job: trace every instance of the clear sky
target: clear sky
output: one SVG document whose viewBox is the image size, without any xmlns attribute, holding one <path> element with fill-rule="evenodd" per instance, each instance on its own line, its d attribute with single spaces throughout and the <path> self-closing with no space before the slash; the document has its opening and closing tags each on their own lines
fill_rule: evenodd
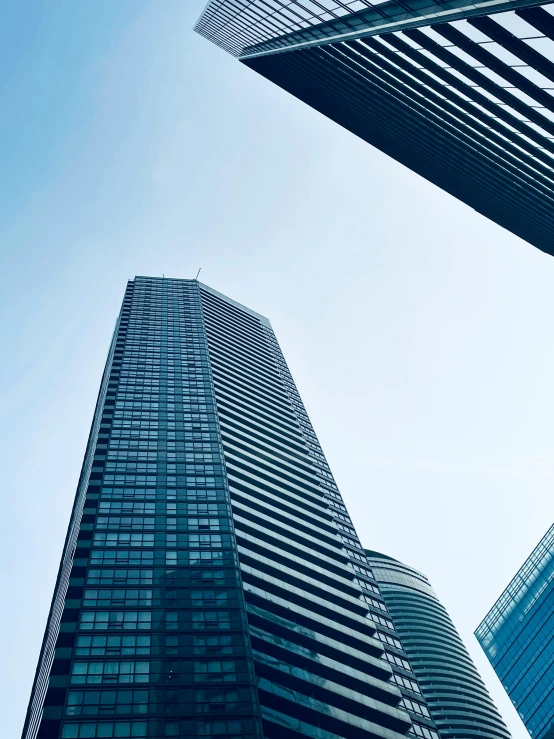
<svg viewBox="0 0 554 739">
<path fill-rule="evenodd" d="M 4 606 L 0 612 L 0 737 L 17 739 L 20 734 L 105 357 L 127 279 L 137 274 L 192 278 L 202 266 L 201 280 L 270 318 L 363 543 L 426 571 L 456 624 L 516 739 L 528 736 L 471 633 L 553 520 L 554 442 L 554 260 L 491 223 L 274 86 L 191 32 L 204 0 L 43 0 L 4 0 L 0 26 L 0 233 L 2 288 L 0 295 L 4 349 L 1 370 L 3 500 L 0 572 Z"/>
</svg>

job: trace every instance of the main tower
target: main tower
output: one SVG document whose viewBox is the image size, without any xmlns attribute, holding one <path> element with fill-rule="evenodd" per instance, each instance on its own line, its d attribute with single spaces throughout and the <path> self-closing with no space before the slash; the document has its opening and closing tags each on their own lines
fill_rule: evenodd
<svg viewBox="0 0 554 739">
<path fill-rule="evenodd" d="M 407 735 L 421 739 L 439 739 L 435 726 L 270 325 L 265 318 L 196 281 L 138 277 L 128 283 L 105 368 L 23 733 L 24 739 L 79 739 L 94 737 L 207 737 L 265 739 L 399 739 Z"/>
</svg>

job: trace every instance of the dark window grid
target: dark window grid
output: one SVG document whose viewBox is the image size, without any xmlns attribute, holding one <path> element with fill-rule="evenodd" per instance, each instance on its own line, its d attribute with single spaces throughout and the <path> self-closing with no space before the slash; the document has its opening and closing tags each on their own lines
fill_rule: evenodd
<svg viewBox="0 0 554 739">
<path fill-rule="evenodd" d="M 519 39 L 490 17 L 484 16 L 482 17 L 473 17 L 468 19 L 468 23 L 489 37 L 492 41 L 496 42 L 549 79 L 554 82 L 554 64 L 522 40 Z"/>
<path fill-rule="evenodd" d="M 98 630 L 102 631 L 106 630 L 113 631 L 124 630 L 141 631 L 150 630 L 152 627 L 152 611 L 83 611 L 80 616 L 79 627 L 80 630 Z"/>
<path fill-rule="evenodd" d="M 145 586 L 153 584 L 154 571 L 151 569 L 120 569 L 116 570 L 112 569 L 95 569 L 89 568 L 87 572 L 86 581 L 88 585 L 126 585 Z"/>
<path fill-rule="evenodd" d="M 381 53 L 373 53 L 363 57 L 370 63 L 375 65 L 384 71 L 385 76 L 379 74 L 375 67 L 369 68 L 366 64 L 362 65 L 371 73 L 379 76 L 385 83 L 393 86 L 401 96 L 407 96 L 410 105 L 422 106 L 427 112 L 453 127 L 459 136 L 474 138 L 480 146 L 491 150 L 493 156 L 503 158 L 506 165 L 519 177 L 519 171 L 524 171 L 534 182 L 534 186 L 548 197 L 552 197 L 552 186 L 553 172 L 540 166 L 537 171 L 537 162 L 520 150 L 516 149 L 507 141 L 498 137 L 490 127 L 482 125 L 477 119 L 471 118 L 448 102 L 435 95 L 433 91 L 388 64 L 381 54 L 386 55 L 387 51 L 381 44 Z M 411 67 L 410 74 L 423 78 L 425 73 Z M 448 88 L 442 92 L 452 98 L 456 95 Z M 404 60 L 398 58 L 397 63 L 402 66 L 409 67 Z M 428 83 L 436 87 L 441 86 L 430 78 Z M 358 63 L 361 63 L 350 54 L 349 58 Z M 510 132 L 506 129 L 504 136 L 509 136 Z M 541 172 L 545 173 L 548 179 L 542 176 Z"/>
<path fill-rule="evenodd" d="M 140 607 L 151 606 L 153 601 L 153 595 L 152 590 L 140 589 L 95 590 L 86 588 L 84 592 L 83 599 L 83 607 Z"/>
<path fill-rule="evenodd" d="M 357 13 L 352 13 L 348 3 L 336 2 L 336 12 L 316 1 L 309 5 L 301 2 L 268 4 L 265 11 L 253 5 L 244 3 L 210 4 L 197 23 L 196 30 L 203 35 L 232 53 L 238 56 L 245 47 L 280 37 L 287 36 L 300 29 L 311 39 L 319 36 L 317 30 L 312 30 L 310 26 L 318 26 L 331 18 L 340 19 L 347 28 L 354 29 L 359 28 L 363 22 Z M 365 8 L 374 8 L 373 4 L 366 0 L 362 0 Z M 271 48 L 280 44 L 277 40 L 277 44 L 267 44 Z M 314 11 L 314 7 L 319 9 L 319 13 Z"/>
<path fill-rule="evenodd" d="M 486 49 L 472 41 L 449 23 L 430 26 L 432 29 L 485 66 L 498 74 L 517 88 L 534 99 L 547 109 L 554 113 L 554 99 L 550 95 Z M 540 117 L 546 122 L 546 118 Z M 546 128 L 544 124 L 540 127 Z"/>
<path fill-rule="evenodd" d="M 132 714 L 147 714 L 149 707 L 149 691 L 145 689 L 113 690 L 69 690 L 65 710 L 65 716 L 82 716 Z"/>
<path fill-rule="evenodd" d="M 488 189 L 487 195 L 489 204 L 505 216 L 506 197 L 503 195 L 506 185 L 505 177 L 500 183 L 500 170 L 488 169 L 488 178 L 482 182 Z M 551 230 L 549 223 L 551 219 L 551 209 L 545 209 L 544 201 L 533 199 L 529 205 L 522 204 L 533 217 L 533 227 L 543 240 Z M 425 129 L 419 133 L 414 144 L 414 150 L 421 152 L 418 156 L 430 157 L 430 147 L 431 130 Z M 432 147 L 434 154 L 432 160 L 433 166 L 439 174 L 442 170 L 442 159 L 437 154 L 437 149 L 446 148 L 446 139 L 438 147 L 439 129 L 433 130 Z M 476 158 L 472 168 L 481 167 L 481 160 L 469 155 L 470 150 L 467 150 L 463 169 L 459 168 L 458 179 L 465 188 L 465 176 L 471 165 L 471 159 Z M 407 125 L 407 116 L 403 115 L 395 120 L 395 125 L 402 130 L 403 140 L 407 141 L 415 135 Z M 322 86 L 327 86 L 331 79 L 339 74 L 333 66 L 325 65 L 325 75 L 321 81 Z M 379 100 L 372 97 L 371 107 L 364 110 L 364 115 L 368 116 L 382 112 Z M 344 75 L 341 79 L 341 86 L 333 89 L 333 94 L 344 97 L 347 79 Z M 499 188 L 493 189 L 493 179 L 499 179 Z M 523 189 L 519 191 L 519 197 L 527 191 Z M 295 73 L 297 76 L 303 72 L 298 68 Z M 365 95 L 368 90 L 362 89 L 357 89 Z M 390 109 L 387 109 L 387 115 L 390 122 Z M 313 79 L 309 82 L 313 87 Z M 360 88 L 359 82 L 355 87 Z"/>
<path fill-rule="evenodd" d="M 550 180 L 554 179 L 553 171 L 554 161 L 545 154 L 538 153 L 536 146 L 521 137 L 526 136 L 543 145 L 549 140 L 542 136 L 508 112 L 503 110 L 495 103 L 451 74 L 444 68 L 428 60 L 427 68 L 445 81 L 445 86 L 434 80 L 423 71 L 408 67 L 406 60 L 396 59 L 396 63 L 409 71 L 451 100 L 470 115 L 479 120 L 488 128 L 498 133 L 504 138 L 509 140 L 507 146 L 513 155 L 523 158 L 525 162 Z M 396 46 L 400 51 L 416 61 L 420 62 L 417 52 L 401 40 L 391 35 L 386 41 Z M 370 47 L 377 55 L 381 54 L 390 59 L 393 54 L 375 39 L 364 40 L 363 45 Z M 490 116 L 477 108 L 469 101 L 464 100 L 453 92 L 454 88 L 490 112 Z M 522 136 L 515 134 L 507 126 L 518 129 Z M 495 139 L 500 147 L 504 144 L 503 139 Z M 500 121 L 504 121 L 508 125 L 503 125 Z M 511 144 L 519 148 L 514 150 Z"/>
<path fill-rule="evenodd" d="M 149 655 L 151 648 L 151 639 L 150 635 L 114 635 L 85 635 L 77 636 L 75 651 L 75 656 L 124 656 Z"/>
<path fill-rule="evenodd" d="M 512 108 L 522 115 L 528 114 L 525 104 L 502 87 L 460 59 L 420 32 L 420 36 L 405 32 L 409 38 L 420 38 L 425 40 L 426 50 L 442 60 L 449 67 L 442 67 L 407 44 L 396 34 L 387 35 L 386 40 L 401 52 L 412 58 L 417 63 L 424 65 L 434 74 L 444 80 L 446 85 L 459 91 L 490 113 L 490 125 L 495 127 L 499 125 L 495 120 L 500 120 L 541 147 L 554 153 L 554 145 L 549 137 L 543 135 L 501 106 L 505 105 Z M 552 167 L 552 159 L 531 143 L 520 137 L 518 144 L 548 167 Z M 476 87 L 481 87 L 501 101 L 498 105 L 481 93 Z M 462 74 L 474 84 L 469 84 L 450 73 L 449 69 L 453 69 Z M 550 132 L 554 134 L 554 126 Z M 537 120 L 532 121 L 538 126 Z"/>
<path fill-rule="evenodd" d="M 146 737 L 148 730 L 148 721 L 104 721 L 100 723 L 86 721 L 79 723 L 64 723 L 62 727 L 61 734 L 62 739 L 90 739 L 96 737 L 110 738 Z"/>
</svg>

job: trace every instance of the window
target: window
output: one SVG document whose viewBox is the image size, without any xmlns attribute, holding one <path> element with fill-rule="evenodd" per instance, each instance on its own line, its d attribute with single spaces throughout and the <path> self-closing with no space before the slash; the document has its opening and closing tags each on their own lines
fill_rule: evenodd
<svg viewBox="0 0 554 739">
<path fill-rule="evenodd" d="M 127 683 L 140 682 L 149 682 L 149 662 L 119 661 L 112 662 L 74 662 L 70 680 L 71 684 Z"/>
<path fill-rule="evenodd" d="M 225 606 L 228 602 L 228 594 L 226 590 L 191 590 L 191 604 L 193 607 L 212 606 Z"/>
<path fill-rule="evenodd" d="M 85 612 L 81 612 L 81 618 L 79 628 L 83 630 L 90 630 L 141 629 L 151 629 L 152 613 L 148 611 L 142 612 L 135 612 L 131 611 L 125 612 L 109 611 Z"/>
<path fill-rule="evenodd" d="M 213 629 L 217 630 L 222 629 L 231 629 L 230 614 L 228 611 L 196 611 L 192 613 L 192 625 L 193 629 Z"/>
<path fill-rule="evenodd" d="M 216 652 L 220 654 L 233 654 L 233 648 L 232 637 L 229 635 L 212 635 L 210 636 L 193 636 L 193 654 L 205 654 L 211 652 Z"/>
<path fill-rule="evenodd" d="M 420 689 L 418 685 L 415 681 L 403 676 L 396 673 L 393 673 L 391 680 L 393 682 L 400 686 L 417 693 L 421 693 Z"/>
<path fill-rule="evenodd" d="M 371 570 L 355 563 L 351 563 L 354 570 L 359 573 L 368 577 L 372 579 L 373 575 Z"/>
<path fill-rule="evenodd" d="M 199 689 L 195 691 L 195 702 L 197 710 L 205 712 L 220 710 L 237 710 L 239 702 L 239 691 L 235 689 L 223 688 L 225 689 Z"/>
<path fill-rule="evenodd" d="M 115 722 L 101 722 L 68 723 L 64 724 L 62 730 L 62 739 L 92 739 L 99 737 L 109 739 L 119 737 L 147 737 L 147 721 L 131 721 L 131 722 L 119 721 Z"/>
<path fill-rule="evenodd" d="M 382 642 L 388 644 L 401 650 L 402 646 L 401 642 L 397 639 L 390 635 L 380 631 L 376 631 L 374 636 Z"/>
<path fill-rule="evenodd" d="M 92 585 L 138 585 L 153 585 L 153 571 L 145 569 L 130 570 L 124 569 L 112 570 L 114 569 L 89 569 L 87 576 L 87 584 Z"/>
<path fill-rule="evenodd" d="M 120 565 L 133 565 L 138 566 L 143 565 L 152 566 L 154 562 L 154 558 L 153 551 L 129 550 L 123 550 L 111 549 L 113 550 L 92 549 L 90 557 L 90 564 L 98 566 L 105 564 L 109 566 Z"/>
<path fill-rule="evenodd" d="M 387 611 L 386 605 L 382 602 L 377 600 L 367 593 L 363 593 L 362 596 L 367 603 L 376 608 L 383 611 Z"/>
<path fill-rule="evenodd" d="M 97 529 L 137 529 L 154 530 L 156 521 L 155 517 L 135 516 L 104 516 L 98 515 L 96 522 Z"/>
<path fill-rule="evenodd" d="M 70 690 L 68 694 L 66 709 L 66 716 L 80 716 L 124 714 L 144 714 L 148 712 L 148 690 L 138 690 L 88 690 L 84 691 Z"/>
<path fill-rule="evenodd" d="M 439 739 L 439 734 L 435 730 L 431 729 L 426 726 L 421 725 L 414 722 L 411 729 L 408 734 L 409 737 L 414 735 L 423 739 Z"/>
<path fill-rule="evenodd" d="M 211 660 L 206 662 L 194 661 L 194 668 L 195 680 L 206 681 L 212 680 L 234 682 L 237 680 L 237 671 L 235 662 L 232 660 Z"/>
<path fill-rule="evenodd" d="M 397 655 L 390 652 L 385 651 L 383 658 L 391 664 L 397 665 L 397 666 L 409 671 L 413 671 L 412 670 L 410 663 L 405 659 Z"/>
<path fill-rule="evenodd" d="M 420 715 L 420 716 L 431 717 L 427 706 L 412 699 L 403 696 L 402 704 L 407 710 Z"/>
<path fill-rule="evenodd" d="M 375 622 L 380 624 L 391 630 L 395 630 L 394 628 L 394 624 L 388 619 L 375 613 L 376 612 L 372 612 L 367 615 Z"/>
<path fill-rule="evenodd" d="M 231 719 L 229 720 L 202 721 L 196 722 L 196 736 L 203 736 L 212 737 L 216 736 L 229 737 L 234 736 L 239 737 L 243 736 L 242 722 L 237 719 Z"/>
<path fill-rule="evenodd" d="M 150 653 L 150 647 L 151 637 L 142 635 L 138 636 L 131 635 L 127 636 L 113 635 L 108 636 L 78 636 L 76 641 L 75 656 L 82 656 L 128 655 L 146 655 Z"/>
<path fill-rule="evenodd" d="M 95 533 L 93 541 L 93 546 L 121 547 L 129 546 L 133 547 L 154 546 L 154 533 L 125 533 Z"/>
<path fill-rule="evenodd" d="M 124 606 L 128 607 L 139 606 L 152 606 L 152 590 L 146 590 L 125 589 L 117 590 L 101 590 L 85 589 L 84 594 L 83 606 L 88 607 L 95 607 Z"/>
</svg>

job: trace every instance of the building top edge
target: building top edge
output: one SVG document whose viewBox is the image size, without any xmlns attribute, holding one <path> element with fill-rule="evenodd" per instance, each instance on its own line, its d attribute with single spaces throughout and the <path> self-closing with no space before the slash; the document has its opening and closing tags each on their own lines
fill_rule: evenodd
<svg viewBox="0 0 554 739">
<path fill-rule="evenodd" d="M 272 328 L 269 319 L 261 314 L 238 302 L 200 281 L 195 278 L 184 278 L 156 277 L 144 275 L 137 275 L 132 279 L 127 282 L 133 282 L 136 280 L 163 281 L 177 283 L 185 282 L 198 284 L 201 288 L 227 302 L 237 308 L 255 317 L 268 327 Z"/>
<path fill-rule="evenodd" d="M 197 281 L 199 286 L 203 289 L 239 309 L 255 317 L 268 327 L 271 328 L 271 324 L 268 318 L 240 303 L 234 300 L 214 289 L 204 283 Z"/>
<path fill-rule="evenodd" d="M 544 535 L 493 604 L 474 632 L 480 643 L 487 628 L 498 629 L 504 613 L 509 609 L 509 604 L 516 605 L 522 598 L 524 593 L 530 590 L 544 563 L 545 556 L 554 548 L 554 523 Z"/>
</svg>

